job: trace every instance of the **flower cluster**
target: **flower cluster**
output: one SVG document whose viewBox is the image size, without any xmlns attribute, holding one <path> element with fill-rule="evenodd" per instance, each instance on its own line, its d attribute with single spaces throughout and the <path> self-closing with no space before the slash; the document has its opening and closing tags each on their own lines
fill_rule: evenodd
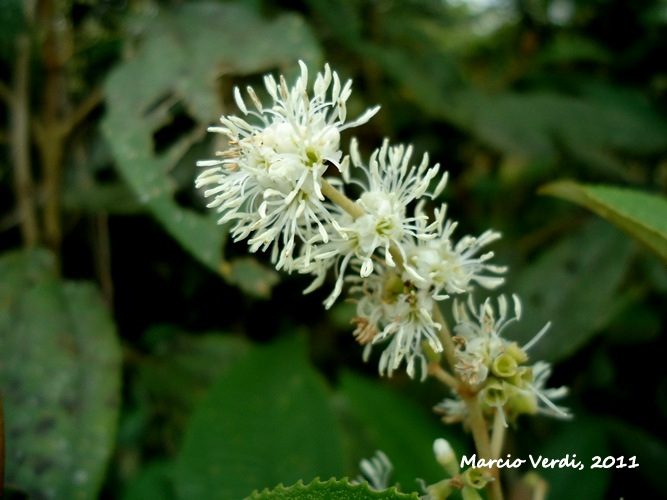
<svg viewBox="0 0 667 500">
<path fill-rule="evenodd" d="M 379 373 L 391 375 L 404 363 L 409 376 L 427 376 L 427 355 L 443 352 L 443 326 L 433 313 L 451 297 L 470 293 L 477 287 L 492 289 L 502 284 L 505 268 L 492 263 L 493 253 L 484 249 L 501 236 L 490 229 L 477 236 L 453 237 L 458 223 L 446 218 L 447 205 L 437 203 L 449 179 L 438 164 L 431 165 L 427 154 L 414 161 L 412 147 L 390 144 L 387 139 L 366 160 L 354 138 L 346 155 L 341 148 L 341 131 L 366 123 L 380 108 L 373 107 L 354 120 L 347 121 L 347 102 L 351 94 L 351 80 L 344 84 L 328 65 L 316 77 L 311 91 L 306 66 L 300 61 L 301 73 L 291 88 L 281 76 L 278 82 L 270 75 L 264 81 L 271 104 L 266 106 L 251 87 L 246 90 L 252 106 L 248 106 L 236 88 L 235 101 L 244 117 L 222 116 L 222 126 L 209 128 L 227 137 L 228 147 L 217 153 L 217 158 L 197 163 L 206 169 L 198 176 L 196 184 L 210 201 L 208 205 L 222 214 L 220 223 L 230 223 L 234 240 L 247 240 L 252 252 L 270 249 L 271 261 L 277 268 L 314 277 L 306 293 L 321 287 L 331 273 L 336 281 L 324 304 L 328 309 L 337 301 L 348 283 L 350 298 L 356 306 L 354 338 L 364 347 L 364 359 L 368 359 L 374 346 L 383 345 L 379 363 Z M 457 308 L 458 363 L 454 368 L 461 379 L 471 384 L 487 384 L 481 393 L 490 407 L 512 402 L 527 404 L 525 394 L 549 397 L 540 385 L 548 370 L 537 365 L 519 370 L 521 351 L 498 337 L 505 321 L 506 305 L 502 302 L 499 322 L 487 325 L 493 319 L 487 302 L 472 316 L 483 324 L 475 327 L 464 309 Z M 331 168 L 334 177 L 324 177 Z"/>
<path fill-rule="evenodd" d="M 197 188 L 206 187 L 204 195 L 212 200 L 208 206 L 224 214 L 219 223 L 235 221 L 231 232 L 235 240 L 247 239 L 252 252 L 272 246 L 271 260 L 279 268 L 283 267 L 291 257 L 297 241 L 310 241 L 316 232 L 323 241 L 327 240 L 327 228 L 333 221 L 322 191 L 322 176 L 330 164 L 342 171 L 347 162 L 340 149 L 340 133 L 344 130 L 365 123 L 378 111 L 378 107 L 371 109 L 355 120 L 346 123 L 346 103 L 351 93 L 351 80 L 342 87 L 338 75 L 326 65 L 324 73 L 318 75 L 314 84 L 313 97 L 309 97 L 307 88 L 308 72 L 305 64 L 300 61 L 301 75 L 290 90 L 282 76 L 278 84 L 271 75 L 264 77 L 266 90 L 273 101 L 272 107 L 265 107 L 252 88 L 248 87 L 248 94 L 255 109 L 248 109 L 237 87 L 234 94 L 237 105 L 245 116 L 254 117 L 255 124 L 235 116 L 221 117 L 222 127 L 212 127 L 208 130 L 227 136 L 229 149 L 218 153 L 218 159 L 198 162 L 198 166 L 209 167 L 197 177 Z"/>
<path fill-rule="evenodd" d="M 454 308 L 455 328 L 454 326 L 457 364 L 453 367 L 460 379 L 475 390 L 483 412 L 488 415 L 498 414 L 505 424 L 513 421 L 521 414 L 543 413 L 555 417 L 568 418 L 567 410 L 554 404 L 552 400 L 560 399 L 568 393 L 566 387 L 545 389 L 545 383 L 551 371 L 549 364 L 541 361 L 531 366 L 526 364 L 528 360 L 527 350 L 549 329 L 549 323 L 527 344 L 523 347 L 502 337 L 502 333 L 509 324 L 521 318 L 521 304 L 518 297 L 513 295 L 514 317 L 508 317 L 508 301 L 503 295 L 498 298 L 498 318 L 488 299 L 477 310 L 471 299 L 465 305 L 455 301 Z M 466 421 L 468 409 L 459 398 L 445 400 L 436 407 L 448 422 Z"/>
</svg>

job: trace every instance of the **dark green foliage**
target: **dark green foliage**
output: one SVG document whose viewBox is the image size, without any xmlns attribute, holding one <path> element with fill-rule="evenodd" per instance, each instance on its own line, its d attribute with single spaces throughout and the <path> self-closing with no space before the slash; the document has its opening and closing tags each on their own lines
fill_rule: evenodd
<svg viewBox="0 0 667 500">
<path fill-rule="evenodd" d="M 443 425 L 429 409 L 450 393 L 437 384 L 408 381 L 399 371 L 390 382 L 377 378 L 377 352 L 365 366 L 348 324 L 354 305 L 341 303 L 328 312 L 319 305 L 332 282 L 305 298 L 306 278 L 274 272 L 263 253 L 248 254 L 245 243 L 234 244 L 193 184 L 197 160 L 213 158 L 225 138 L 205 132 L 223 114 L 236 114 L 232 88 L 252 85 L 264 99 L 261 76 L 267 72 L 295 75 L 299 58 L 308 63 L 312 77 L 327 60 L 343 79 L 355 79 L 347 115 L 357 116 L 370 105 L 381 104 L 380 114 L 356 131 L 364 157 L 385 138 L 415 145 L 415 158 L 426 152 L 451 173 L 442 201 L 459 224 L 455 238 L 497 228 L 505 237 L 492 247 L 498 263 L 510 265 L 507 284 L 498 293 L 520 294 L 524 318 L 505 333 L 524 344 L 550 320 L 552 329 L 530 352 L 531 359 L 555 362 L 552 386 L 570 385 L 571 423 L 527 418 L 508 431 L 508 449 L 514 457 L 578 455 L 588 468 L 506 471 L 503 485 L 518 498 L 525 472 L 536 472 L 549 482 L 552 498 L 633 498 L 640 490 L 646 499 L 665 497 L 667 378 L 664 372 L 667 277 L 667 111 L 664 46 L 667 24 L 664 1 L 564 1 L 450 2 L 438 0 L 170 1 L 3 0 L 0 10 L 0 383 L 5 411 L 7 491 L 36 498 L 208 499 L 218 498 L 415 498 L 394 490 L 378 493 L 347 481 L 359 473 L 358 462 L 381 448 L 394 463 L 393 479 L 403 492 L 421 492 L 415 478 L 431 483 L 447 477 L 432 455 L 433 438 L 447 437 L 459 455 L 472 453 L 472 444 L 459 428 Z M 588 469 L 593 455 L 637 457 L 638 469 Z M 22 203 L 33 206 L 37 232 L 33 239 Z"/>
</svg>

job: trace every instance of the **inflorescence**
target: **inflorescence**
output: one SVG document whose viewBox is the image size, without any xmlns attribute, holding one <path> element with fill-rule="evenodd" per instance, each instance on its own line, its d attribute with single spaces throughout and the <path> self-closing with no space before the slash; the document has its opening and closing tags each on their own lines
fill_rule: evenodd
<svg viewBox="0 0 667 500">
<path fill-rule="evenodd" d="M 269 250 L 271 261 L 277 268 L 314 277 L 306 293 L 321 287 L 331 273 L 336 281 L 324 304 L 328 309 L 339 299 L 347 283 L 351 301 L 356 303 L 354 338 L 364 347 L 364 359 L 368 359 L 374 346 L 383 345 L 379 363 L 379 373 L 390 375 L 404 363 L 408 376 L 426 378 L 429 360 L 443 351 L 442 325 L 434 319 L 433 309 L 457 296 L 468 297 L 468 301 L 453 300 L 456 365 L 452 367 L 459 379 L 476 388 L 485 409 L 504 408 L 503 417 L 511 421 L 516 414 L 542 411 L 561 416 L 566 413 L 550 401 L 564 395 L 565 389 L 543 389 L 550 369 L 546 362 L 524 367 L 528 358 L 525 350 L 499 336 L 506 324 L 520 317 L 520 303 L 515 296 L 515 318 L 508 319 L 506 299 L 499 299 L 500 317 L 496 320 L 489 300 L 476 308 L 470 295 L 475 288 L 494 289 L 503 283 L 506 268 L 492 263 L 493 253 L 484 249 L 501 235 L 489 229 L 478 236 L 453 237 L 457 224 L 446 217 L 446 204 L 437 205 L 449 177 L 436 165 L 430 166 L 428 154 L 415 162 L 412 147 L 391 144 L 387 140 L 365 160 L 353 138 L 348 155 L 341 150 L 341 131 L 367 123 L 380 109 L 375 106 L 351 121 L 346 117 L 352 82 L 343 83 L 327 64 L 309 89 L 307 65 L 300 61 L 301 74 L 290 88 L 282 75 L 278 82 L 270 75 L 263 80 L 271 103 L 265 106 L 252 88 L 247 88 L 248 106 L 237 88 L 234 97 L 243 116 L 222 116 L 220 126 L 208 129 L 227 137 L 228 147 L 213 159 L 197 162 L 204 169 L 195 182 L 209 200 L 208 206 L 221 213 L 220 223 L 230 223 L 234 241 L 247 240 L 251 252 Z M 446 400 L 438 407 L 451 420 L 465 420 L 465 407 L 456 400 Z M 326 171 L 336 171 L 338 175 L 325 178 Z"/>
</svg>

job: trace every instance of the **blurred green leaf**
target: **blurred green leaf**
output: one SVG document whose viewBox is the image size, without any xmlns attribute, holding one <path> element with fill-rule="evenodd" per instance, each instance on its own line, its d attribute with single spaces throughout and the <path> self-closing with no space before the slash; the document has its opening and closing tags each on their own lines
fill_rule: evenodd
<svg viewBox="0 0 667 500">
<path fill-rule="evenodd" d="M 24 14 L 24 2 L 21 0 L 4 0 L 0 12 L 0 39 L 3 43 L 0 46 L 0 51 L 5 52 L 5 44 L 10 45 L 11 43 L 6 43 L 12 40 L 26 29 L 27 25 Z"/>
<path fill-rule="evenodd" d="M 126 184 L 119 181 L 111 183 L 101 183 L 83 187 L 81 186 L 72 186 L 63 193 L 63 206 L 67 211 L 72 211 L 76 210 L 91 214 L 107 213 L 111 214 L 128 215 L 135 214 L 141 211 L 143 207 L 138 202 L 136 197 Z"/>
<path fill-rule="evenodd" d="M 389 483 L 399 483 L 404 491 L 420 491 L 420 487 L 415 480 L 420 478 L 431 484 L 444 478 L 445 472 L 435 459 L 432 451 L 435 438 L 446 438 L 460 456 L 467 450 L 453 432 L 441 423 L 436 415 L 422 409 L 414 402 L 377 381 L 373 381 L 346 371 L 341 380 L 341 393 L 347 399 L 350 411 L 369 434 L 376 447 L 384 452 L 395 467 Z"/>
<path fill-rule="evenodd" d="M 140 469 L 137 476 L 130 482 L 123 492 L 121 500 L 176 500 L 173 488 L 171 477 L 174 465 L 170 462 L 163 461 L 146 464 Z"/>
<path fill-rule="evenodd" d="M 371 500 L 375 499 L 396 500 L 418 500 L 419 496 L 417 493 L 407 494 L 398 492 L 395 488 L 379 491 L 371 490 L 367 483 L 353 485 L 346 479 L 339 480 L 331 479 L 325 482 L 315 480 L 306 486 L 301 481 L 294 485 L 286 487 L 281 485 L 271 490 L 265 490 L 261 492 L 256 491 L 247 498 L 251 500 L 293 500 L 311 498 L 319 498 L 348 500 Z"/>
<path fill-rule="evenodd" d="M 341 431 L 333 413 L 326 384 L 306 361 L 304 340 L 295 337 L 280 340 L 270 345 L 256 348 L 223 375 L 211 389 L 205 401 L 199 406 L 190 422 L 174 476 L 179 497 L 187 500 L 243 498 L 253 490 L 322 477 L 341 476 L 345 470 Z"/>
<path fill-rule="evenodd" d="M 216 96 L 216 83 L 221 74 L 248 74 L 263 71 L 281 65 L 293 65 L 298 57 L 310 62 L 319 59 L 319 50 L 311 31 L 299 16 L 286 13 L 267 22 L 257 13 L 240 5 L 209 2 L 196 2 L 161 9 L 148 23 L 142 47 L 136 57 L 121 64 L 110 74 L 105 86 L 108 113 L 103 123 L 103 129 L 119 169 L 141 203 L 145 205 L 175 239 L 195 257 L 216 273 L 222 273 L 222 248 L 226 237 L 225 229 L 216 225 L 217 214 L 204 216 L 180 205 L 175 200 L 177 185 L 169 171 L 194 143 L 202 139 L 207 125 L 219 116 L 220 108 Z M 197 123 L 191 131 L 183 134 L 159 155 L 154 151 L 153 133 L 172 119 L 171 109 L 181 101 Z M 192 181 L 197 169 L 192 165 Z"/>
<path fill-rule="evenodd" d="M 172 326 L 153 326 L 143 337 L 151 343 L 150 353 L 140 358 L 137 367 L 136 387 L 140 390 L 155 419 L 147 423 L 148 429 L 144 429 L 143 433 L 151 432 L 157 434 L 168 447 L 177 448 L 188 420 L 196 406 L 202 399 L 215 381 L 250 350 L 250 344 L 242 338 L 214 333 L 196 335 L 174 330 Z"/>
<path fill-rule="evenodd" d="M 38 251 L 5 253 L 0 259 L 0 383 L 3 390 L 6 421 L 7 481 L 27 491 L 36 498 L 93 499 L 97 497 L 113 447 L 120 401 L 120 373 L 121 353 L 114 326 L 106 306 L 97 290 L 90 284 L 58 281 L 53 270 L 53 259 L 46 251 Z"/>
<path fill-rule="evenodd" d="M 609 445 L 609 437 L 606 428 L 595 419 L 579 416 L 570 422 L 563 424 L 562 431 L 555 435 L 540 451 L 530 450 L 533 460 L 539 457 L 551 459 L 561 459 L 566 458 L 571 463 L 577 461 L 581 464 L 581 468 L 568 466 L 564 467 L 544 468 L 540 466 L 533 470 L 545 478 L 549 482 L 548 498 L 575 500 L 603 500 L 612 476 L 612 470 L 603 468 L 590 468 L 593 463 L 592 457 L 599 456 L 603 459 L 611 453 Z M 619 497 L 623 496 L 622 492 L 616 492 Z M 526 464 L 531 465 L 530 461 Z"/>
<path fill-rule="evenodd" d="M 450 99 L 448 107 L 442 110 L 443 114 L 484 141 L 506 153 L 534 157 L 555 157 L 561 146 L 582 160 L 613 168 L 619 168 L 619 164 L 614 155 L 619 151 L 635 154 L 649 154 L 658 152 L 667 147 L 667 125 L 662 117 L 654 111 L 638 104 L 637 100 L 619 100 L 595 99 L 594 95 L 579 97 L 546 92 L 486 94 L 473 89 L 457 91 Z"/>
<path fill-rule="evenodd" d="M 230 284 L 235 284 L 244 292 L 250 296 L 265 299 L 271 298 L 271 289 L 280 281 L 280 275 L 273 269 L 262 264 L 254 257 L 249 256 L 232 259 L 223 268 L 223 272 L 226 279 Z"/>
<path fill-rule="evenodd" d="M 667 262 L 667 200 L 663 197 L 631 189 L 609 186 L 597 186 L 580 184 L 570 181 L 559 181 L 544 186 L 540 189 L 541 193 L 559 197 L 580 205 L 598 214 L 611 222 L 644 244 L 660 257 L 663 261 Z"/>
<path fill-rule="evenodd" d="M 599 221 L 593 220 L 581 229 L 565 238 L 541 254 L 535 261 L 520 272 L 513 288 L 521 298 L 524 305 L 521 321 L 513 326 L 510 336 L 521 344 L 528 342 L 547 322 L 552 321 L 551 329 L 530 351 L 531 358 L 554 362 L 572 355 L 602 329 L 625 304 L 619 299 L 618 289 L 626 272 L 632 252 L 631 241 L 612 227 Z"/>
<path fill-rule="evenodd" d="M 664 494 L 667 490 L 664 478 L 667 465 L 667 446 L 660 437 L 628 423 L 618 420 L 613 420 L 610 425 L 610 431 L 614 442 L 619 444 L 621 449 L 620 455 L 624 456 L 626 464 L 630 464 L 629 459 L 635 455 L 638 466 L 636 471 L 658 491 Z"/>
<path fill-rule="evenodd" d="M 612 56 L 606 48 L 594 40 L 590 38 L 572 34 L 561 34 L 557 36 L 540 51 L 539 56 L 540 63 L 554 63 L 558 64 L 578 62 L 589 62 L 602 64 L 606 64 L 612 60 Z"/>
</svg>

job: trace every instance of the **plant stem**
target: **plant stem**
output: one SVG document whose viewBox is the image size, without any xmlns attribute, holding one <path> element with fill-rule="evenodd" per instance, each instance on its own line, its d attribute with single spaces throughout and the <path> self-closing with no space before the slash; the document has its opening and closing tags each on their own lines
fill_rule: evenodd
<svg viewBox="0 0 667 500">
<path fill-rule="evenodd" d="M 440 324 L 440 338 L 443 344 L 444 353 L 450 367 L 456 376 L 458 383 L 458 393 L 467 407 L 469 418 L 469 423 L 476 449 L 480 456 L 486 460 L 490 460 L 497 457 L 494 453 L 489 436 L 488 428 L 479 402 L 477 389 L 460 379 L 453 368 L 456 364 L 455 349 L 448 326 L 440 308 L 436 304 L 433 309 L 433 320 Z M 489 500 L 502 500 L 503 497 L 498 468 L 494 466 L 491 470 L 494 480 L 489 482 L 486 487 Z M 504 433 L 499 435 L 500 442 L 495 445 L 501 448 Z"/>
<path fill-rule="evenodd" d="M 365 211 L 357 204 L 322 178 L 321 181 L 321 188 L 322 194 L 335 204 L 341 207 L 346 212 L 355 219 L 364 215 L 365 215 Z"/>
<path fill-rule="evenodd" d="M 17 50 L 14 80 L 14 88 L 9 101 L 11 112 L 11 137 L 10 142 L 14 173 L 14 182 L 17 199 L 20 225 L 24 246 L 28 248 L 36 246 L 39 240 L 39 231 L 35 203 L 35 188 L 31 170 L 29 123 L 29 91 L 30 41 L 27 34 L 20 34 L 17 40 Z"/>
<path fill-rule="evenodd" d="M 436 362 L 429 364 L 429 373 L 437 379 L 450 387 L 455 390 L 458 391 L 460 387 L 460 383 L 455 377 L 445 370 Z"/>
<path fill-rule="evenodd" d="M 502 450 L 506 428 L 500 413 L 499 410 L 495 412 L 492 431 L 491 436 L 491 458 L 495 459 L 500 457 Z"/>
</svg>

